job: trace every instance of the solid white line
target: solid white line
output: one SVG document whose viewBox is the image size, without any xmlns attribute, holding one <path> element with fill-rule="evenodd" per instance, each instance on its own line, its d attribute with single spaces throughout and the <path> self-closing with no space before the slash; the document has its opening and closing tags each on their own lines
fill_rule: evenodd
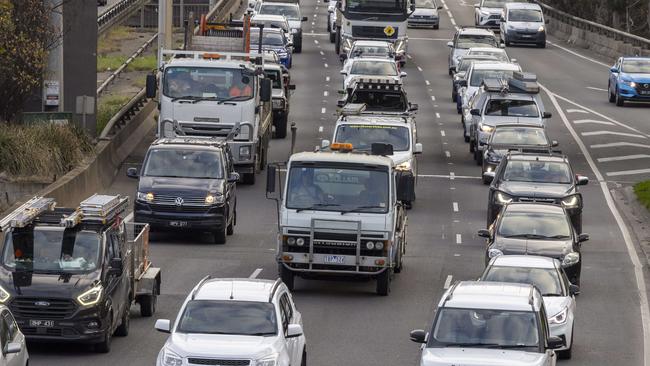
<svg viewBox="0 0 650 366">
<path fill-rule="evenodd" d="M 329 36 L 329 34 L 327 33 L 304 33 L 303 35 L 309 36 L 313 36 L 322 37 Z"/>
<path fill-rule="evenodd" d="M 459 207 L 458 202 L 454 202 L 452 203 L 453 211 L 455 212 L 459 212 Z"/>
<path fill-rule="evenodd" d="M 641 144 L 637 143 L 621 142 L 613 142 L 615 143 L 596 144 L 589 146 L 594 149 L 599 148 L 622 147 L 625 146 L 637 147 L 646 148 L 650 148 L 650 145 Z"/>
<path fill-rule="evenodd" d="M 449 151 L 445 151 L 445 155 L 448 159 L 449 157 L 450 159 L 451 155 Z"/>
<path fill-rule="evenodd" d="M 598 91 L 602 91 L 607 92 L 608 90 L 603 88 L 593 87 L 586 87 L 586 89 L 589 89 Z"/>
<path fill-rule="evenodd" d="M 407 54 L 407 58 L 410 59 L 412 59 L 412 56 L 409 54 Z"/>
<path fill-rule="evenodd" d="M 445 280 L 443 288 L 446 290 L 451 286 L 451 282 L 453 278 L 453 276 L 452 275 L 448 275 Z"/>
<path fill-rule="evenodd" d="M 621 161 L 628 160 L 641 159 L 650 158 L 650 155 L 644 154 L 637 154 L 635 155 L 617 156 L 613 157 L 599 158 L 597 160 L 602 163 L 603 162 Z"/>
<path fill-rule="evenodd" d="M 561 46 L 553 42 L 549 41 L 546 42 L 564 51 L 574 55 L 578 57 L 608 68 L 610 68 L 610 65 L 586 56 L 580 54 L 567 48 Z"/>
<path fill-rule="evenodd" d="M 318 52 L 320 53 L 320 55 L 324 56 L 324 52 L 322 50 Z"/>
<path fill-rule="evenodd" d="M 625 171 L 607 172 L 606 175 L 608 176 L 613 176 L 630 175 L 634 175 L 650 173 L 650 169 L 639 169 L 637 170 L 629 170 Z"/>
<path fill-rule="evenodd" d="M 440 113 L 436 112 L 436 114 L 435 112 L 436 118 L 441 118 Z"/>
<path fill-rule="evenodd" d="M 324 106 L 321 110 L 322 115 L 323 114 L 326 113 L 326 109 Z"/>
<path fill-rule="evenodd" d="M 445 136 L 445 131 L 443 130 L 440 131 L 441 136 L 445 137 L 446 135 Z"/>
<path fill-rule="evenodd" d="M 261 268 L 257 268 L 249 277 L 249 279 L 255 279 L 260 273 L 263 269 Z"/>
<path fill-rule="evenodd" d="M 602 191 L 606 202 L 621 232 L 631 262 L 633 266 L 637 288 L 639 294 L 640 304 L 641 321 L 644 337 L 644 362 L 650 361 L 650 311 L 646 289 L 647 289 L 643 272 L 643 268 L 627 227 L 622 217 L 615 204 L 612 196 L 607 184 L 590 154 L 588 150 L 570 123 L 560 106 L 555 95 L 542 85 L 539 87 L 546 92 L 558 112 L 566 127 L 578 145 L 589 165 L 594 173 Z"/>
<path fill-rule="evenodd" d="M 130 213 L 124 218 L 124 222 L 128 222 L 132 221 L 134 217 L 134 213 L 132 212 Z"/>
<path fill-rule="evenodd" d="M 589 136 L 610 135 L 614 135 L 632 137 L 645 139 L 647 137 L 634 134 L 626 133 L 610 131 L 592 131 L 590 132 L 586 132 L 580 133 L 584 136 Z"/>
<path fill-rule="evenodd" d="M 461 234 L 456 234 L 456 244 L 462 244 L 462 239 Z"/>
<path fill-rule="evenodd" d="M 430 83 L 429 80 L 425 80 L 425 83 L 427 86 L 431 84 Z"/>
<path fill-rule="evenodd" d="M 598 124 L 609 125 L 613 125 L 613 122 L 595 120 L 591 119 L 583 119 L 581 120 L 576 120 L 575 119 L 574 124 L 585 124 L 589 123 Z"/>
</svg>

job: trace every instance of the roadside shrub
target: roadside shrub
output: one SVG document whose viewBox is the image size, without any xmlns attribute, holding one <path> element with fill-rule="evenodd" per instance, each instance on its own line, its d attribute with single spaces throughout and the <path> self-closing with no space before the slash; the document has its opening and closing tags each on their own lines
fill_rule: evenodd
<svg viewBox="0 0 650 366">
<path fill-rule="evenodd" d="M 644 206 L 650 210 L 650 181 L 645 181 L 638 183 L 634 186 L 634 190 L 638 199 Z M 0 143 L 1 145 L 1 140 Z"/>
</svg>

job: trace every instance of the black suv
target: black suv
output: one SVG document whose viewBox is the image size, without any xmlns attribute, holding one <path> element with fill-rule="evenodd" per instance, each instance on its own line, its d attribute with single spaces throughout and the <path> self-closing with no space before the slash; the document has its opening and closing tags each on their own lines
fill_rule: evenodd
<svg viewBox="0 0 650 366">
<path fill-rule="evenodd" d="M 148 149 L 140 173 L 137 168 L 128 168 L 126 175 L 139 180 L 134 207 L 135 222 L 148 223 L 152 230 L 171 229 L 185 229 L 210 232 L 214 234 L 215 244 L 225 244 L 227 235 L 233 235 L 236 219 L 236 183 L 240 177 L 235 171 L 230 150 L 226 142 L 207 138 L 166 138 L 157 140 Z"/>
<path fill-rule="evenodd" d="M 581 260 L 581 243 L 589 240 L 589 236 L 585 234 L 578 234 L 571 224 L 566 209 L 557 205 L 536 203 L 511 203 L 506 205 L 493 224 L 488 230 L 479 230 L 478 235 L 487 238 L 487 244 L 484 263 L 488 264 L 491 258 L 502 255 L 539 255 L 559 259 L 571 283 L 580 286 Z"/>
<path fill-rule="evenodd" d="M 565 155 L 551 152 L 545 153 L 532 153 L 511 151 L 504 156 L 495 172 L 484 172 L 484 178 L 491 183 L 488 198 L 487 222 L 488 226 L 493 222 L 503 206 L 511 202 L 529 202 L 548 203 L 562 206 L 567 212 L 575 229 L 578 233 L 582 233 L 582 216 L 583 200 L 582 195 L 578 191 L 578 186 L 588 184 L 588 177 L 574 174 L 568 159 Z"/>
</svg>

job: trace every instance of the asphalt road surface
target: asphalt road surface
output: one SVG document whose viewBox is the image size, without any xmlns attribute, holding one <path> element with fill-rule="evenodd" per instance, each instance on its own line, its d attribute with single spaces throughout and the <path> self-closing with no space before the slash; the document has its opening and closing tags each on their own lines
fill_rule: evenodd
<svg viewBox="0 0 650 366">
<path fill-rule="evenodd" d="M 297 279 L 294 298 L 304 317 L 309 365 L 418 365 L 419 346 L 408 339 L 409 329 L 428 327 L 435 307 L 447 283 L 478 277 L 483 270 L 484 242 L 475 232 L 485 227 L 487 188 L 480 181 L 480 168 L 475 165 L 462 138 L 460 118 L 450 100 L 450 79 L 447 74 L 448 40 L 452 37 L 455 25 L 473 25 L 473 6 L 460 0 L 446 0 L 439 30 L 410 30 L 407 88 L 411 101 L 419 104 L 418 125 L 419 140 L 425 147 L 420 159 L 417 200 L 409 214 L 408 245 L 404 271 L 395 277 L 389 297 L 378 297 L 373 282 L 339 281 L 310 281 Z M 544 103 L 554 117 L 547 123 L 551 138 L 559 141 L 561 149 L 570 156 L 575 171 L 590 177 L 591 183 L 582 190 L 585 200 L 584 231 L 592 236 L 583 249 L 582 293 L 578 298 L 573 359 L 559 364 L 636 366 L 643 365 L 645 342 L 642 318 L 647 311 L 646 274 L 640 269 L 635 244 L 625 238 L 608 192 L 609 187 L 650 178 L 649 106 L 614 107 L 606 97 L 608 62 L 581 50 L 557 48 L 558 41 L 550 37 L 547 49 L 525 47 L 508 49 L 510 56 L 516 58 L 525 71 L 535 72 L 544 88 Z M 277 278 L 274 256 L 277 225 L 275 203 L 264 199 L 264 178 L 255 185 L 238 187 L 238 222 L 234 234 L 224 246 L 212 244 L 208 235 L 153 234 L 151 252 L 154 264 L 162 268 L 162 293 L 155 318 L 141 318 L 136 308 L 132 309 L 131 334 L 125 338 L 114 337 L 112 353 L 104 355 L 76 345 L 29 345 L 32 365 L 152 365 L 166 336 L 152 328 L 156 318 L 174 318 L 188 291 L 207 273 L 219 277 L 247 277 L 260 268 L 259 278 Z M 291 118 L 298 126 L 297 151 L 312 150 L 324 138 L 330 139 L 335 121 L 336 94 L 341 84 L 340 65 L 326 34 L 327 4 L 314 0 L 302 0 L 303 15 L 307 15 L 303 53 L 295 56 L 291 77 L 298 87 L 292 98 Z M 290 138 L 272 141 L 270 161 L 285 161 L 289 155 Z M 122 174 L 115 180 L 111 192 L 133 195 L 136 185 Z M 149 141 L 143 141 L 141 148 L 126 163 L 140 163 Z"/>
</svg>

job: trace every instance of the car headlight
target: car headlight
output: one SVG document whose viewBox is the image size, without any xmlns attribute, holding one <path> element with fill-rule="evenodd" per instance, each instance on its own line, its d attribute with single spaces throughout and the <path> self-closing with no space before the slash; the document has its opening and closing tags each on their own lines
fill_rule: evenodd
<svg viewBox="0 0 650 366">
<path fill-rule="evenodd" d="M 495 128 L 496 127 L 484 124 L 481 124 L 479 127 L 482 132 L 487 133 L 492 133 Z"/>
<path fill-rule="evenodd" d="M 580 254 L 576 252 L 573 252 L 566 254 L 562 261 L 562 266 L 570 266 L 575 264 L 579 262 L 580 258 Z"/>
<path fill-rule="evenodd" d="M 154 194 L 150 192 L 144 193 L 146 192 L 137 192 L 136 197 L 137 200 L 140 201 L 153 202 L 154 198 Z"/>
<path fill-rule="evenodd" d="M 77 300 L 80 304 L 84 306 L 88 306 L 96 304 L 101 299 L 102 291 L 103 293 L 103 288 L 101 284 L 99 284 L 92 288 L 77 296 Z"/>
<path fill-rule="evenodd" d="M 351 38 L 347 38 L 347 37 L 343 39 L 343 45 L 342 43 L 343 50 L 347 53 L 352 47 L 353 41 Z"/>
<path fill-rule="evenodd" d="M 219 204 L 224 202 L 225 198 L 222 194 L 208 194 L 205 199 L 205 204 L 210 205 L 215 204 Z"/>
<path fill-rule="evenodd" d="M 170 350 L 166 348 L 164 348 L 162 354 L 162 365 L 165 366 L 181 366 L 183 362 L 183 359 L 178 355 Z"/>
<path fill-rule="evenodd" d="M 494 249 L 488 249 L 488 256 L 489 258 L 493 258 L 504 255 L 503 254 L 503 252 L 499 249 L 492 248 Z"/>
<path fill-rule="evenodd" d="M 276 366 L 279 356 L 279 354 L 272 354 L 270 355 L 257 360 L 255 364 L 255 366 Z"/>
<path fill-rule="evenodd" d="M 566 208 L 575 208 L 579 206 L 580 202 L 580 200 L 579 195 L 573 195 L 562 199 L 561 204 Z"/>
<path fill-rule="evenodd" d="M 284 106 L 284 102 L 282 99 L 278 99 L 274 98 L 273 100 L 272 98 L 272 106 L 273 108 L 282 109 Z"/>
<path fill-rule="evenodd" d="M 0 288 L 0 304 L 4 304 L 7 303 L 7 302 L 11 296 L 1 285 Z"/>
<path fill-rule="evenodd" d="M 633 81 L 629 80 L 621 80 L 621 83 L 625 85 L 629 86 L 633 88 L 634 88 L 638 85 Z"/>
<path fill-rule="evenodd" d="M 251 158 L 251 147 L 248 145 L 244 146 L 240 146 L 239 150 L 239 154 L 240 158 L 245 160 Z"/>
<path fill-rule="evenodd" d="M 545 27 L 544 26 L 540 26 L 537 31 L 539 32 L 543 32 L 545 31 Z"/>
<path fill-rule="evenodd" d="M 510 196 L 502 192 L 497 192 L 495 195 L 495 202 L 501 205 L 504 205 L 513 201 L 513 198 Z"/>
<path fill-rule="evenodd" d="M 375 242 L 375 249 L 378 250 L 382 250 L 384 247 L 384 243 L 382 241 L 379 241 Z"/>
<path fill-rule="evenodd" d="M 548 320 L 549 324 L 564 324 L 567 320 L 567 318 L 568 308 L 564 308 L 563 310 L 549 318 Z"/>
<path fill-rule="evenodd" d="M 411 160 L 408 160 L 401 163 L 396 166 L 396 170 L 405 171 L 410 171 L 412 166 L 412 164 Z"/>
<path fill-rule="evenodd" d="M 369 250 L 373 250 L 375 247 L 375 243 L 371 241 L 367 241 L 369 242 L 366 242 L 366 248 Z"/>
</svg>

